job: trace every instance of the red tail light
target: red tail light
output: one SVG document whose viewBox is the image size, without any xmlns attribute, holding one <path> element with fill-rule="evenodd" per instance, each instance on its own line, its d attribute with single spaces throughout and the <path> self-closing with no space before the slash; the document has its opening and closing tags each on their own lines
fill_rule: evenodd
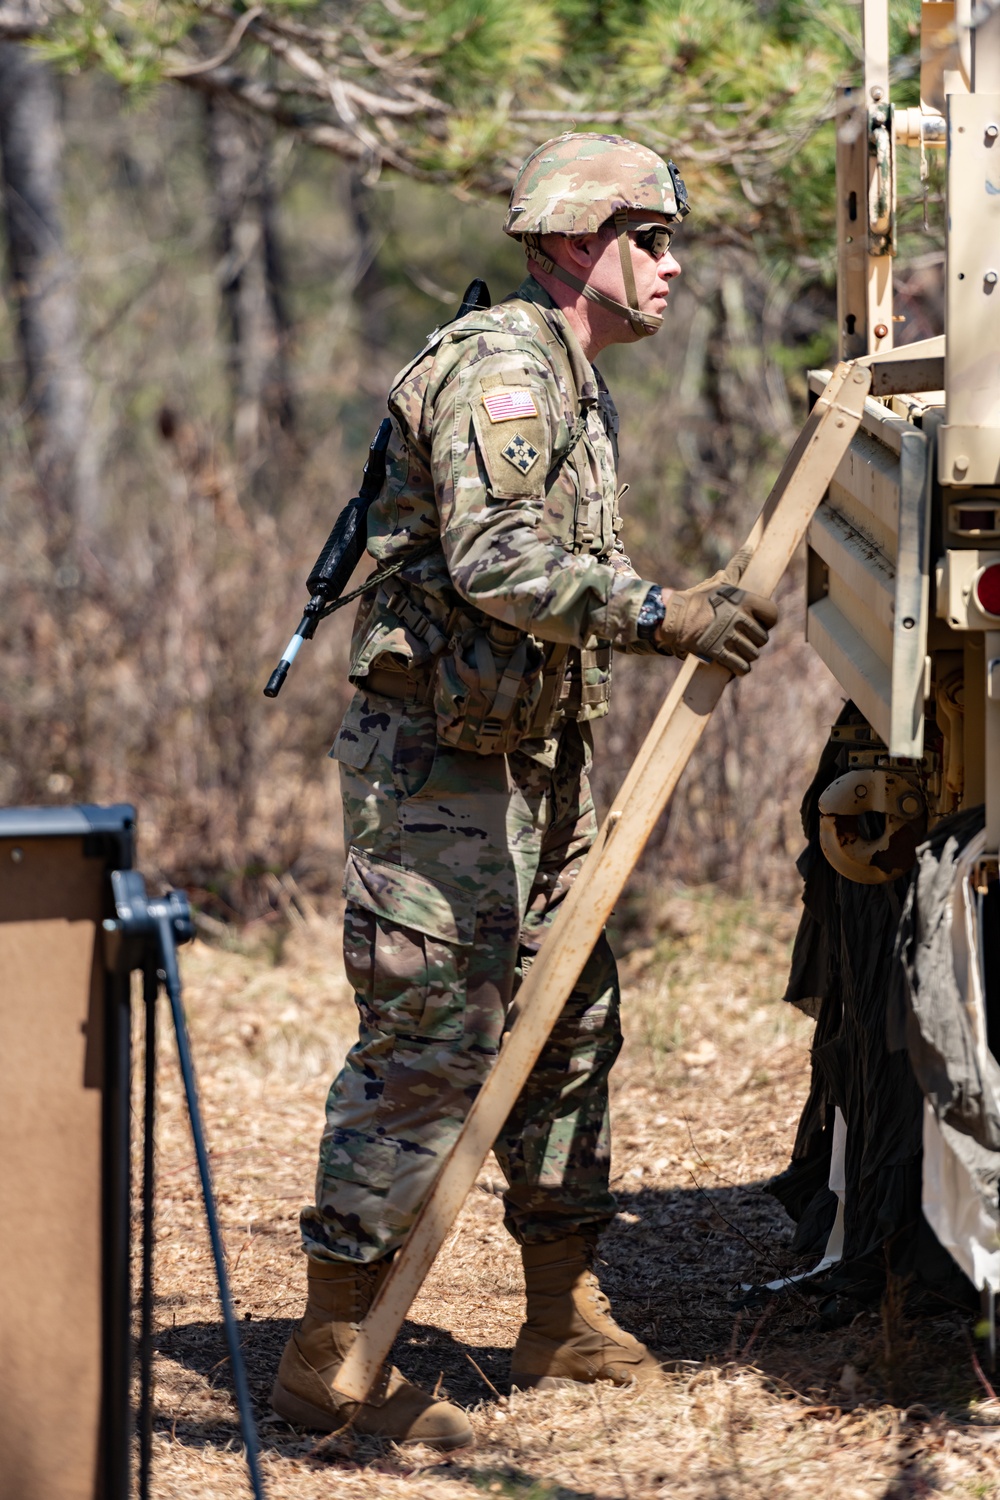
<svg viewBox="0 0 1000 1500">
<path fill-rule="evenodd" d="M 983 612 L 1000 618 L 1000 563 L 994 563 L 984 568 L 977 577 L 975 584 L 976 599 Z"/>
</svg>

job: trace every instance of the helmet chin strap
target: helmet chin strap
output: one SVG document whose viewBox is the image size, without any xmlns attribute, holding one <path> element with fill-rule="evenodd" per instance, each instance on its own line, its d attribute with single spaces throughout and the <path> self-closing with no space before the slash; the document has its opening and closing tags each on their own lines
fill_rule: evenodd
<svg viewBox="0 0 1000 1500">
<path fill-rule="evenodd" d="M 548 274 L 552 275 L 587 298 L 627 321 L 635 333 L 641 337 L 653 335 L 664 323 L 661 315 L 643 312 L 637 307 L 638 300 L 627 232 L 629 219 L 624 211 L 615 212 L 614 220 L 624 287 L 629 304 L 618 302 L 574 275 L 556 263 L 542 251 L 537 236 L 533 234 L 524 234 L 523 239 L 532 259 Z"/>
</svg>

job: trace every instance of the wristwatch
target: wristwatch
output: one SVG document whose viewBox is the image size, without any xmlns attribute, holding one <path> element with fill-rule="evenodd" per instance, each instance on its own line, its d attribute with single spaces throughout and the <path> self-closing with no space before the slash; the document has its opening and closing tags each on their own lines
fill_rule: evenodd
<svg viewBox="0 0 1000 1500">
<path fill-rule="evenodd" d="M 655 585 L 650 588 L 640 609 L 637 619 L 636 632 L 638 639 L 647 642 L 653 642 L 665 616 L 665 608 L 660 587 Z"/>
</svg>

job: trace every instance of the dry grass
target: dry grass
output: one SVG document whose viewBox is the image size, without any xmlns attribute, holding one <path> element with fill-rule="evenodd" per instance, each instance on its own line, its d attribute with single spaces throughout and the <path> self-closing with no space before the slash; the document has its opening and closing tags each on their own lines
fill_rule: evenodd
<svg viewBox="0 0 1000 1500">
<path fill-rule="evenodd" d="M 502 1229 L 497 1168 L 489 1162 L 400 1339 L 396 1360 L 411 1374 L 471 1408 L 478 1446 L 452 1459 L 369 1440 L 319 1439 L 294 1431 L 268 1411 L 267 1394 L 280 1350 L 299 1312 L 304 1278 L 295 1219 L 310 1186 L 325 1090 L 353 1029 L 352 1002 L 340 968 L 338 927 L 316 918 L 293 925 L 280 952 L 195 945 L 183 955 L 186 991 L 233 1284 L 258 1416 L 270 1500 L 467 1498 L 482 1493 L 538 1500 L 641 1500 L 654 1496 L 731 1500 L 778 1496 L 897 1500 L 933 1495 L 1000 1496 L 1000 1437 L 973 1371 L 965 1330 L 955 1317 L 885 1334 L 877 1308 L 838 1332 L 821 1332 L 810 1306 L 796 1296 L 764 1313 L 734 1311 L 731 1298 L 741 1281 L 764 1279 L 788 1264 L 789 1223 L 760 1185 L 787 1157 L 804 1088 L 810 1025 L 779 1000 L 796 911 L 680 890 L 662 903 L 652 941 L 624 961 L 628 1042 L 615 1078 L 615 1183 L 621 1212 L 602 1244 L 602 1277 L 622 1322 L 653 1344 L 671 1370 L 662 1393 L 640 1395 L 608 1388 L 507 1395 L 506 1371 L 522 1308 L 518 1255 Z M 158 1224 L 155 1497 L 227 1499 L 248 1494 L 196 1180 L 171 1043 L 161 1051 Z"/>
</svg>

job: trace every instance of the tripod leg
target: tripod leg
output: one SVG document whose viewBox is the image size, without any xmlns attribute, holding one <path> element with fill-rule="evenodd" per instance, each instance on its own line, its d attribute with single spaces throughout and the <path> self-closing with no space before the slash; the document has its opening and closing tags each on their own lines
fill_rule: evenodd
<svg viewBox="0 0 1000 1500">
<path fill-rule="evenodd" d="M 140 1361 L 139 1446 L 139 1500 L 148 1500 L 151 1475 L 153 1382 L 152 1361 L 154 1214 L 154 1158 L 156 1035 L 156 1003 L 160 984 L 154 967 L 143 970 L 143 990 L 145 1025 L 144 1076 L 142 1215 L 143 1233 L 142 1248 L 139 1357 Z"/>
<path fill-rule="evenodd" d="M 231 1297 L 207 1154 L 185 1017 L 181 1001 L 181 989 L 173 930 L 168 917 L 164 915 L 157 918 L 160 941 L 161 959 L 177 1042 L 178 1052 L 216 1272 L 218 1289 L 252 1489 L 256 1500 L 265 1500 L 260 1471 L 256 1436 L 245 1369 Z"/>
</svg>

